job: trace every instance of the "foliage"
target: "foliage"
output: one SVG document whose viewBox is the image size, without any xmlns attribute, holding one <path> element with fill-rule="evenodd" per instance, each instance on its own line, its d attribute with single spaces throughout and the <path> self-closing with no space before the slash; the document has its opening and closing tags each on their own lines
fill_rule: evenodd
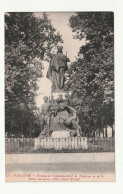
<svg viewBox="0 0 123 194">
<path fill-rule="evenodd" d="M 5 90 L 6 112 L 6 131 L 10 132 L 14 125 L 15 130 L 16 129 L 17 134 L 20 129 L 20 133 L 24 132 L 24 134 L 29 134 L 30 127 L 35 125 L 35 129 L 38 124 L 36 114 L 34 114 L 35 108 L 36 110 L 35 103 L 35 98 L 36 94 L 37 86 L 36 82 L 39 77 L 42 77 L 42 71 L 43 66 L 42 64 L 42 60 L 49 60 L 51 55 L 51 51 L 57 43 L 62 41 L 61 37 L 52 26 L 51 23 L 46 14 L 43 14 L 42 17 L 38 18 L 32 13 L 26 12 L 28 13 L 14 12 L 12 13 L 6 13 L 5 16 Z"/>
<path fill-rule="evenodd" d="M 74 38 L 81 40 L 84 39 L 86 40 L 86 44 L 80 47 L 79 54 L 77 60 L 71 64 L 69 71 L 70 78 L 67 84 L 67 88 L 72 91 L 71 96 L 71 102 L 78 111 L 79 116 L 82 129 L 89 133 L 94 131 L 99 128 L 100 130 L 108 125 L 112 126 L 114 122 L 114 60 L 113 56 L 114 56 L 113 50 L 114 44 L 113 14 L 112 12 L 82 12 L 75 15 L 71 16 L 69 20 L 70 26 L 74 34 Z"/>
</svg>

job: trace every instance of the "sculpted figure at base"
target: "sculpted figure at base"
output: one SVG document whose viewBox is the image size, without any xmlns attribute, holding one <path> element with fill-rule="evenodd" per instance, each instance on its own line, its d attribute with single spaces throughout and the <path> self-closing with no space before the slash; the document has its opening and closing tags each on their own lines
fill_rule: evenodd
<svg viewBox="0 0 123 194">
<path fill-rule="evenodd" d="M 44 96 L 43 100 L 44 98 L 44 103 L 41 107 L 40 121 L 41 127 L 41 131 L 40 136 L 49 136 L 48 132 L 49 130 L 48 131 L 49 127 L 49 113 L 51 104 L 49 103 L 48 98 L 49 97 L 45 96 Z"/>
<path fill-rule="evenodd" d="M 72 132 L 74 136 L 75 135 L 80 136 L 81 131 L 81 127 L 79 126 L 77 117 L 76 110 L 73 108 L 69 106 L 65 103 L 64 103 L 62 98 L 59 97 L 57 100 L 57 105 L 54 106 L 56 107 L 52 107 L 52 109 L 50 113 L 51 115 L 50 127 L 50 131 L 55 131 L 53 130 L 58 131 L 67 130 L 71 131 L 71 134 Z M 57 115 L 56 113 L 57 111 Z"/>
<path fill-rule="evenodd" d="M 67 62 L 71 61 L 62 53 L 62 48 L 63 48 L 62 46 L 58 46 L 57 48 L 57 52 L 52 58 L 50 62 L 49 68 L 47 74 L 46 78 L 47 77 L 50 81 L 51 79 L 52 85 L 52 92 L 62 90 L 64 87 L 65 78 L 64 76 L 65 72 L 68 68 L 67 66 Z"/>
<path fill-rule="evenodd" d="M 80 136 L 81 134 L 81 129 L 78 123 L 78 121 L 76 111 L 75 109 L 63 102 L 63 101 L 62 97 L 60 97 L 55 101 L 48 101 L 48 97 L 44 97 L 44 99 L 45 103 L 42 106 L 42 110 L 40 120 L 41 118 L 41 132 L 39 136 L 41 138 L 43 138 L 51 135 L 53 131 L 62 131 L 67 130 L 71 132 L 72 136 Z"/>
</svg>

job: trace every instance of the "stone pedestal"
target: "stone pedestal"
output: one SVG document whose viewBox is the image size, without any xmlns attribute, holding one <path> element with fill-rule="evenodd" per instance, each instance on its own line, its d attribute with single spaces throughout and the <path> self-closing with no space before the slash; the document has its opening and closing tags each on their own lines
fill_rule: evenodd
<svg viewBox="0 0 123 194">
<path fill-rule="evenodd" d="M 50 94 L 49 97 L 50 101 L 52 98 L 55 100 L 60 96 L 62 96 L 63 100 L 67 99 L 65 97 L 65 95 L 69 94 L 66 92 L 54 92 Z"/>
<path fill-rule="evenodd" d="M 51 137 L 54 138 L 66 138 L 70 137 L 70 131 L 66 131 L 62 130 L 64 131 L 53 131 Z"/>
</svg>

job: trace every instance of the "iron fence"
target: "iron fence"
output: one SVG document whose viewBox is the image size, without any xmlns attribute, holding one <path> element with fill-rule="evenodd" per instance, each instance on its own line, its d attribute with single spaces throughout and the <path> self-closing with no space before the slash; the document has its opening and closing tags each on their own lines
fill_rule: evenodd
<svg viewBox="0 0 123 194">
<path fill-rule="evenodd" d="M 56 152 L 61 153 L 79 153 L 88 152 L 86 153 L 93 152 L 114 152 L 115 150 L 115 140 L 113 137 L 109 138 L 103 137 L 105 138 L 93 138 L 79 137 L 59 138 L 54 138 L 48 137 L 43 139 L 35 138 L 5 138 L 5 150 L 6 154 L 10 154 L 29 153 L 52 153 Z"/>
</svg>

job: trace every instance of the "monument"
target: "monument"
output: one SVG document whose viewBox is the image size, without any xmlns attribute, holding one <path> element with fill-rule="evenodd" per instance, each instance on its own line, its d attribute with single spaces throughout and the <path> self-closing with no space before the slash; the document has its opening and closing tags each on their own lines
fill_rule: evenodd
<svg viewBox="0 0 123 194">
<path fill-rule="evenodd" d="M 59 46 L 57 48 L 57 52 L 52 58 L 50 62 L 49 67 L 47 74 L 47 78 L 52 81 L 52 89 L 51 94 L 49 97 L 45 96 L 44 99 L 44 103 L 41 108 L 41 113 L 40 117 L 41 125 L 41 131 L 39 135 L 38 140 L 40 139 L 51 138 L 64 138 L 81 137 L 82 135 L 82 131 L 80 126 L 78 122 L 77 114 L 76 110 L 72 107 L 70 106 L 70 102 L 68 93 L 64 91 L 65 75 L 65 71 L 68 69 L 67 62 L 70 61 L 62 52 L 62 48 L 63 47 Z M 87 146 L 87 141 L 86 144 Z"/>
<path fill-rule="evenodd" d="M 52 85 L 52 92 L 60 91 L 64 89 L 65 75 L 64 77 L 65 71 L 68 69 L 67 62 L 71 61 L 69 59 L 69 58 L 62 53 L 62 48 L 63 48 L 62 46 L 58 46 L 57 48 L 57 52 L 52 58 L 50 62 L 49 68 L 47 74 L 46 78 L 47 77 L 50 81 L 51 79 Z"/>
</svg>

